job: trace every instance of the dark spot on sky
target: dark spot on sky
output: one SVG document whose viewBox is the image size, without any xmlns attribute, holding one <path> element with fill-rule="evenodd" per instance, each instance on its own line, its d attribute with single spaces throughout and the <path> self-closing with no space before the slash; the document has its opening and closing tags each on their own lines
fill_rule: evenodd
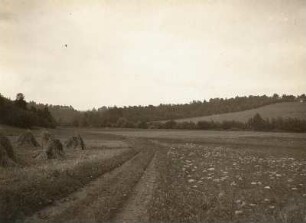
<svg viewBox="0 0 306 223">
<path fill-rule="evenodd" d="M 63 45 L 67 48 L 68 45 L 67 44 Z"/>
</svg>

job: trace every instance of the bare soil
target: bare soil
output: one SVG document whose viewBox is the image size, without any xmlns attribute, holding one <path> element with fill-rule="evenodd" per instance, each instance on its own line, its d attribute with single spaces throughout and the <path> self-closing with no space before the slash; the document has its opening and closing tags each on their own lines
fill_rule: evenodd
<svg viewBox="0 0 306 223">
<path fill-rule="evenodd" d="M 149 165 L 143 176 L 135 187 L 132 193 L 127 201 L 119 212 L 116 216 L 113 221 L 116 222 L 123 222 L 127 223 L 140 222 L 144 223 L 145 222 L 149 222 L 149 213 L 148 211 L 149 207 L 149 203 L 151 202 L 154 191 L 156 180 L 157 175 L 156 168 L 156 155 L 155 155 Z"/>
</svg>

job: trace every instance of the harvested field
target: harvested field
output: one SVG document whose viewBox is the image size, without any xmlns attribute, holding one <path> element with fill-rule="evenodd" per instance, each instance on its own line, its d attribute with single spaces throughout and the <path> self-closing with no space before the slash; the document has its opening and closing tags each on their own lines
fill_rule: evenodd
<svg viewBox="0 0 306 223">
<path fill-rule="evenodd" d="M 284 222 L 305 222 L 306 218 L 306 151 L 278 151 L 277 148 L 265 151 L 240 147 L 208 145 L 199 145 L 191 143 L 179 144 L 163 144 L 167 149 L 159 154 L 160 163 L 159 167 L 160 176 L 158 188 L 155 192 L 154 199 L 151 208 L 151 221 L 156 222 L 166 221 L 166 222 Z"/>
<path fill-rule="evenodd" d="M 306 165 L 305 134 L 272 133 L 201 131 L 130 130 L 78 129 L 87 145 L 86 150 L 64 149 L 66 155 L 61 159 L 35 159 L 35 155 L 42 151 L 40 147 L 29 147 L 25 150 L 13 143 L 16 157 L 20 164 L 18 167 L 0 168 L 0 222 L 99 222 L 247 222 L 306 222 Z M 63 142 L 74 135 L 75 129 L 63 128 L 49 131 L 53 136 Z M 11 128 L 9 137 L 13 140 L 17 136 Z M 40 130 L 32 131 L 35 136 L 40 135 Z"/>
<path fill-rule="evenodd" d="M 150 218 L 149 213 L 149 205 L 153 198 L 155 187 L 157 175 L 156 170 L 157 160 L 155 155 L 152 159 L 146 171 L 142 177 L 133 190 L 129 198 L 126 203 L 123 207 L 121 211 L 120 210 L 113 221 L 116 222 L 124 222 L 128 223 L 139 222 L 148 222 Z"/>
<path fill-rule="evenodd" d="M 141 152 L 132 159 L 123 164 L 123 165 L 92 182 L 81 190 L 71 195 L 61 202 L 50 208 L 47 208 L 37 213 L 26 221 L 28 222 L 96 222 L 110 221 L 115 215 L 120 208 L 122 204 L 127 198 L 135 184 L 137 183 L 152 158 L 154 151 L 152 150 L 146 150 Z"/>
<path fill-rule="evenodd" d="M 126 150 L 108 159 L 103 159 L 103 156 L 93 156 L 96 158 L 86 159 L 82 159 L 82 162 L 75 160 L 71 163 L 67 162 L 61 165 L 55 165 L 54 168 L 50 168 L 51 164 L 38 168 L 21 171 L 16 171 L 16 176 L 14 173 L 8 172 L 1 177 L 2 185 L 0 189 L 1 212 L 0 215 L 4 220 L 17 219 L 30 214 L 51 203 L 55 200 L 61 198 L 70 193 L 71 193 L 97 177 L 117 167 L 137 153 L 132 150 Z M 8 198 L 11 202 L 7 202 Z"/>
</svg>

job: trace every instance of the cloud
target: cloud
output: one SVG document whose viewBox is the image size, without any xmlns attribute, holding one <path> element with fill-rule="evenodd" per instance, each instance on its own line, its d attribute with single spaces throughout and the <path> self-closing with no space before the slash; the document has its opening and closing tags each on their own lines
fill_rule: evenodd
<svg viewBox="0 0 306 223">
<path fill-rule="evenodd" d="M 12 97 L 21 90 L 28 99 L 55 104 L 71 104 L 77 108 L 84 109 L 106 105 L 131 105 L 187 102 L 212 97 L 226 97 L 238 95 L 284 93 L 300 94 L 306 87 L 304 80 L 306 53 L 306 6 L 305 1 L 296 0 L 285 3 L 280 0 L 268 1 L 244 1 L 240 0 L 222 1 L 128 1 L 91 1 L 90 3 L 82 1 L 29 1 L 25 2 L 0 0 L 2 7 L 0 13 L 0 51 L 0 88 L 2 94 Z"/>
</svg>

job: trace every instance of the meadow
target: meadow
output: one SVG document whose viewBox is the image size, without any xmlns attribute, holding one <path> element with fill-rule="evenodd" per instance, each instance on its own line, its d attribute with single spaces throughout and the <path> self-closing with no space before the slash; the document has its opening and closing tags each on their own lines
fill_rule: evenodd
<svg viewBox="0 0 306 223">
<path fill-rule="evenodd" d="M 235 121 L 246 122 L 251 118 L 257 113 L 261 115 L 265 119 L 278 118 L 276 117 L 287 118 L 295 118 L 299 119 L 304 120 L 306 119 L 306 103 L 294 102 L 284 102 L 278 103 L 268 105 L 253 109 L 237 112 L 226 113 L 207 116 L 196 117 L 174 120 L 178 122 L 190 121 L 194 122 L 203 121 L 214 121 L 218 122 L 227 121 Z"/>
</svg>

